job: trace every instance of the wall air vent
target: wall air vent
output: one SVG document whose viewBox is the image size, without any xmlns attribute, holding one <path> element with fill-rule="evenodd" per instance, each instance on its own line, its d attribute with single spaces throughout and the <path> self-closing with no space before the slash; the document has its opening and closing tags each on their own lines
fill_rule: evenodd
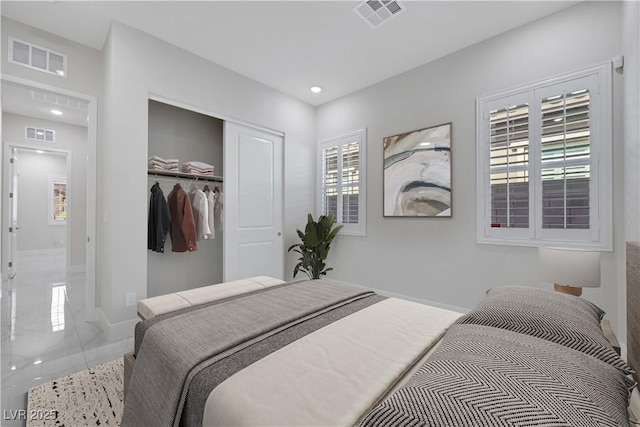
<svg viewBox="0 0 640 427">
<path fill-rule="evenodd" d="M 51 50 L 9 37 L 8 60 L 11 63 L 27 67 L 33 69 L 62 77 L 66 77 L 67 60 L 67 56 L 63 54 L 55 52 Z"/>
<path fill-rule="evenodd" d="M 25 139 L 33 140 L 42 142 L 55 143 L 55 130 L 35 128 L 36 127 L 26 126 L 25 129 Z"/>
<path fill-rule="evenodd" d="M 377 28 L 382 24 L 407 9 L 405 7 L 400 1 L 394 0 L 370 0 L 368 1 L 364 1 L 356 6 L 353 10 L 359 16 L 373 28 Z"/>
</svg>

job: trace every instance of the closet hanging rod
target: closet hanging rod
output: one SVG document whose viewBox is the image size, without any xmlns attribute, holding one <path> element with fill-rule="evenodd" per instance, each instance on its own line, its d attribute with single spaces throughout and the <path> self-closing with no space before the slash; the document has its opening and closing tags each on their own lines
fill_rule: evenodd
<svg viewBox="0 0 640 427">
<path fill-rule="evenodd" d="M 156 170 L 148 169 L 148 176 L 155 176 L 174 177 L 179 178 L 192 179 L 202 181 L 223 183 L 223 177 L 220 176 L 202 175 L 186 173 L 170 171 Z"/>
</svg>

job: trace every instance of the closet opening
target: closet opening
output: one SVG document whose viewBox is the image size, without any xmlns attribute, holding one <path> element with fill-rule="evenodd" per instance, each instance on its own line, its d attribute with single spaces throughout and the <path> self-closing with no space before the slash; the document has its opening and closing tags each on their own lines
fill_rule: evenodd
<svg viewBox="0 0 640 427">
<path fill-rule="evenodd" d="M 147 298 L 222 282 L 224 261 L 223 246 L 224 172 L 223 168 L 224 120 L 151 99 L 148 103 L 148 183 L 147 202 L 150 215 L 148 219 L 147 284 Z M 171 229 L 163 239 L 163 229 Z M 171 218 L 167 225 L 166 212 Z M 165 199 L 161 203 L 158 198 Z"/>
</svg>

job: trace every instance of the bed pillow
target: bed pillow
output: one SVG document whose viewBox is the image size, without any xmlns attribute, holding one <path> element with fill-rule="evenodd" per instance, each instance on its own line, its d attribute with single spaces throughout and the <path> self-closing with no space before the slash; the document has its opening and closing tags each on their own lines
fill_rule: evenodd
<svg viewBox="0 0 640 427">
<path fill-rule="evenodd" d="M 549 290 L 522 286 L 503 286 L 489 290 L 486 297 L 470 312 L 455 322 L 459 324 L 475 324 L 495 327 L 537 337 L 563 345 L 593 356 L 612 365 L 627 375 L 634 372 L 618 355 L 603 333 L 600 322 L 604 315 L 602 310 L 587 300 Z"/>
<path fill-rule="evenodd" d="M 451 427 L 474 426 L 575 426 L 612 427 L 629 426 L 627 408 L 631 383 L 630 379 L 608 364 L 575 350 L 537 338 L 482 325 L 454 325 L 448 331 L 439 347 L 404 385 L 375 407 L 361 419 L 359 427 L 441 426 Z"/>
</svg>

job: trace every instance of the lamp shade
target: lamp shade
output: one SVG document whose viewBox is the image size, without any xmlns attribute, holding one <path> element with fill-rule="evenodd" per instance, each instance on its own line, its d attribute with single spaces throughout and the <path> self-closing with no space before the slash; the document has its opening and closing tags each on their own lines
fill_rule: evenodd
<svg viewBox="0 0 640 427">
<path fill-rule="evenodd" d="M 541 280 L 561 285 L 576 287 L 600 287 L 600 252 L 591 250 L 545 247 L 539 248 L 540 275 Z"/>
</svg>

